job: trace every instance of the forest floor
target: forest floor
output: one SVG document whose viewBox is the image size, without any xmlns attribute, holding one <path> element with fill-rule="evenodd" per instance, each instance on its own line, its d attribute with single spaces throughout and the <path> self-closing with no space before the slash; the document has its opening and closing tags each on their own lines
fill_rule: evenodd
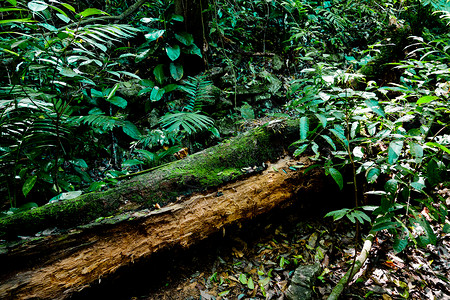
<svg viewBox="0 0 450 300">
<path fill-rule="evenodd" d="M 121 279 L 112 282 L 108 291 L 118 299 L 137 299 L 197 300 L 230 299 L 286 299 L 284 294 L 297 267 L 320 261 L 322 272 L 314 284 L 313 299 L 326 299 L 335 285 L 350 267 L 354 257 L 355 229 L 353 224 L 344 222 L 334 223 L 302 208 L 291 208 L 288 216 L 284 213 L 261 218 L 248 224 L 241 224 L 230 232 L 223 232 L 188 250 L 176 251 L 171 254 L 159 257 L 140 268 L 121 275 Z M 378 232 L 368 259 L 357 277 L 342 294 L 342 299 L 450 299 L 450 234 L 444 234 L 436 224 L 434 229 L 438 237 L 437 245 L 422 249 L 409 247 L 400 253 L 395 253 L 392 247 L 392 236 L 386 231 Z M 105 288 L 97 292 L 105 297 Z M 300 214 L 292 213 L 294 209 L 302 212 Z M 362 241 L 357 248 L 358 254 L 361 249 Z M 421 215 L 428 217 L 425 210 Z M 118 290 L 117 283 L 123 287 Z"/>
</svg>

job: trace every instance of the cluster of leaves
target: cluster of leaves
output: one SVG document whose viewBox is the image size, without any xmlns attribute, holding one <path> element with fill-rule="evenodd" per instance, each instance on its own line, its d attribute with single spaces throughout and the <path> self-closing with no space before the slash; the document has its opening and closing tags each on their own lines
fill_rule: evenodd
<svg viewBox="0 0 450 300">
<path fill-rule="evenodd" d="M 167 35 L 180 42 L 187 50 L 201 55 L 193 42 L 192 36 L 187 33 L 172 34 L 165 30 L 146 31 L 147 42 L 137 51 L 125 46 L 125 42 L 145 29 L 125 24 L 100 24 L 106 12 L 93 8 L 88 8 L 79 12 L 70 4 L 57 1 L 21 1 L 9 0 L 10 6 L 2 8 L 3 18 L 1 22 L 0 57 L 6 71 L 1 74 L 0 107 L 1 142 L 0 147 L 0 190 L 9 200 L 11 208 L 8 213 L 16 212 L 21 204 L 33 197 L 33 191 L 41 201 L 36 200 L 40 205 L 44 199 L 63 200 L 79 194 L 78 189 L 90 185 L 89 191 L 94 191 L 109 183 L 117 183 L 116 177 L 128 173 L 133 166 L 141 164 L 154 165 L 169 157 L 181 147 L 166 147 L 179 144 L 183 137 L 204 129 L 212 129 L 212 119 L 200 113 L 202 103 L 208 96 L 210 83 L 202 78 L 189 78 L 185 85 L 169 84 L 158 88 L 167 81 L 161 64 L 154 68 L 155 81 L 145 80 L 123 68 L 132 59 L 137 63 L 155 53 L 150 50 L 161 45 L 154 40 Z M 164 94 L 179 89 L 188 95 L 188 101 L 183 112 L 173 112 L 165 116 L 157 124 L 158 128 L 143 134 L 128 117 L 130 101 L 120 93 L 130 82 L 144 87 L 138 95 L 149 94 L 149 104 L 164 99 Z M 171 61 L 170 67 L 172 78 L 178 81 L 183 77 L 183 68 L 177 61 L 181 47 L 174 44 L 163 47 Z M 98 183 L 92 169 L 97 162 L 109 156 L 113 162 L 101 168 L 111 170 L 99 175 L 107 179 Z M 122 154 L 127 150 L 119 149 L 118 138 L 121 134 L 126 140 L 134 141 L 131 154 Z M 181 16 L 172 15 L 168 22 L 158 19 L 141 20 L 146 23 L 158 22 L 166 27 L 168 23 L 182 21 Z M 21 208 L 26 209 L 38 205 L 32 201 Z M 150 152 L 144 148 L 159 147 L 160 151 Z M 161 0 L 154 4 L 155 9 L 164 4 Z M 120 163 L 125 155 L 132 159 Z"/>
<path fill-rule="evenodd" d="M 318 162 L 315 166 L 322 166 L 327 174 L 331 175 L 342 190 L 346 181 L 351 181 L 357 197 L 362 176 L 370 186 L 365 195 L 376 195 L 381 199 L 380 205 L 359 207 L 357 201 L 354 209 L 344 209 L 327 214 L 337 220 L 345 216 L 355 223 L 363 223 L 372 219 L 362 210 L 372 210 L 374 217 L 372 231 L 387 229 L 395 236 L 394 249 L 400 253 L 410 242 L 420 246 L 436 243 L 437 238 L 428 222 L 432 220 L 442 223 L 445 232 L 450 232 L 450 225 L 446 223 L 447 211 L 446 203 L 432 194 L 433 189 L 440 183 L 448 180 L 449 148 L 449 139 L 448 125 L 450 112 L 447 83 L 449 79 L 450 65 L 447 51 L 450 41 L 445 34 L 436 39 L 428 42 L 423 37 L 413 37 L 408 59 L 393 65 L 404 72 L 399 83 L 379 88 L 374 81 L 362 84 L 357 82 L 363 79 L 360 74 L 349 73 L 335 65 L 321 63 L 312 68 L 303 70 L 305 77 L 294 82 L 291 87 L 292 100 L 289 107 L 300 115 L 300 138 L 296 155 L 311 150 L 312 158 Z M 349 165 L 352 172 L 351 178 L 346 180 L 340 171 Z M 418 203 L 426 207 L 429 214 L 428 220 L 420 212 Z M 384 189 L 379 189 L 384 183 Z"/>
</svg>

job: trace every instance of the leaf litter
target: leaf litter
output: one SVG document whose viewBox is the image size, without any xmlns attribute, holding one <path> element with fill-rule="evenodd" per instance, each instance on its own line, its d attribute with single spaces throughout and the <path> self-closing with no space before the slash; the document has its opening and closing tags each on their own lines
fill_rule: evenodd
<svg viewBox="0 0 450 300">
<path fill-rule="evenodd" d="M 138 296 L 128 297 L 128 299 L 204 299 L 208 300 L 229 299 L 286 299 L 285 294 L 296 268 L 301 265 L 307 265 L 319 261 L 322 270 L 313 287 L 313 299 L 326 299 L 336 284 L 350 267 L 355 254 L 354 241 L 354 227 L 352 223 L 338 222 L 334 223 L 318 218 L 295 222 L 295 226 L 276 225 L 274 230 L 272 224 L 265 227 L 264 233 L 257 233 L 241 237 L 228 237 L 227 247 L 220 247 L 208 254 L 210 257 L 206 265 L 190 265 L 182 269 L 183 275 L 177 280 L 170 273 L 164 281 L 170 283 Z M 392 247 L 393 237 L 386 231 L 380 231 L 374 241 L 368 260 L 342 295 L 342 299 L 450 299 L 450 234 L 444 232 L 436 223 L 433 229 L 439 237 L 436 246 L 429 246 L 425 249 L 420 249 L 409 246 L 402 253 L 395 253 Z M 357 246 L 357 256 L 362 246 Z"/>
</svg>

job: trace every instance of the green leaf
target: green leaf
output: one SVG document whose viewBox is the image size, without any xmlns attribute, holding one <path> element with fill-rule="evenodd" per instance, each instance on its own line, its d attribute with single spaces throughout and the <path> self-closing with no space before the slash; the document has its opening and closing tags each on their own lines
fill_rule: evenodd
<svg viewBox="0 0 450 300">
<path fill-rule="evenodd" d="M 319 135 L 323 138 L 324 138 L 333 149 L 334 150 L 336 150 L 336 146 L 332 139 L 327 135 Z"/>
<path fill-rule="evenodd" d="M 105 15 L 109 15 L 109 14 L 105 12 L 95 8 L 90 8 L 86 9 L 82 12 L 76 15 L 76 17 L 83 17 L 81 18 L 88 17 L 94 15 L 100 15 L 98 14 Z"/>
<path fill-rule="evenodd" d="M 254 283 L 252 277 L 249 277 L 248 280 L 247 285 L 249 289 L 253 290 L 255 288 Z"/>
<path fill-rule="evenodd" d="M 162 88 L 157 87 L 159 86 L 154 86 L 150 95 L 150 100 L 153 101 L 158 101 L 162 98 L 165 93 L 165 90 Z"/>
<path fill-rule="evenodd" d="M 435 100 L 439 98 L 440 97 L 434 96 L 430 96 L 429 94 L 428 96 L 424 96 L 418 99 L 416 103 L 417 105 L 421 105 L 422 104 L 428 103 Z"/>
<path fill-rule="evenodd" d="M 141 138 L 141 134 L 138 129 L 132 122 L 128 121 L 124 121 L 122 128 L 125 134 L 126 134 L 132 138 L 137 140 Z"/>
<path fill-rule="evenodd" d="M 393 164 L 396 162 L 401 154 L 401 151 L 403 147 L 403 141 L 399 140 L 394 140 L 396 141 L 392 141 L 389 145 L 388 152 L 388 163 L 392 165 Z"/>
<path fill-rule="evenodd" d="M 296 149 L 293 155 L 296 156 L 298 156 L 302 154 L 307 148 L 309 144 L 303 144 L 298 148 Z"/>
<path fill-rule="evenodd" d="M 71 11 L 75 13 L 76 11 L 74 7 L 69 4 L 65 3 L 60 3 L 62 6 Z"/>
<path fill-rule="evenodd" d="M 48 6 L 45 2 L 41 1 L 29 1 L 27 5 L 30 10 L 34 12 L 39 12 L 44 10 L 48 8 Z"/>
<path fill-rule="evenodd" d="M 17 1 L 15 0 L 7 0 L 12 6 L 16 6 L 17 5 Z"/>
<path fill-rule="evenodd" d="M 338 125 L 336 125 L 335 124 L 334 129 L 330 129 L 330 133 L 331 131 L 346 148 L 349 144 L 349 143 L 345 136 L 345 132 L 342 126 Z"/>
<path fill-rule="evenodd" d="M 380 174 L 381 174 L 381 170 L 377 168 L 369 168 L 366 173 L 367 182 L 370 183 L 374 183 L 377 179 Z"/>
<path fill-rule="evenodd" d="M 343 178 L 341 174 L 337 169 L 330 167 L 327 170 L 328 172 L 332 177 L 338 185 L 340 190 L 344 189 L 343 188 Z"/>
<path fill-rule="evenodd" d="M 184 17 L 182 15 L 174 14 L 171 16 L 171 20 L 178 21 L 178 22 L 182 22 L 184 21 Z"/>
<path fill-rule="evenodd" d="M 159 64 L 154 68 L 153 73 L 158 84 L 162 85 L 164 81 L 165 77 L 164 72 L 163 70 L 164 66 L 163 64 Z"/>
<path fill-rule="evenodd" d="M 359 134 L 360 130 L 360 123 L 357 121 L 356 121 L 352 123 L 350 132 L 350 136 L 352 139 L 355 138 L 356 135 Z"/>
<path fill-rule="evenodd" d="M 192 34 L 184 32 L 180 32 L 175 34 L 175 38 L 180 42 L 185 45 L 188 46 L 192 45 L 194 41 Z"/>
<path fill-rule="evenodd" d="M 23 195 L 26 197 L 30 191 L 31 191 L 35 184 L 37 180 L 37 175 L 35 175 L 28 178 L 27 179 L 23 185 L 22 188 Z"/>
<path fill-rule="evenodd" d="M 401 252 L 407 247 L 408 243 L 408 237 L 402 239 L 397 236 L 396 236 L 394 240 L 393 247 L 393 248 L 396 253 L 400 253 Z"/>
<path fill-rule="evenodd" d="M 321 114 L 315 114 L 315 115 L 320 122 L 323 128 L 325 128 L 327 124 L 327 117 L 325 115 Z"/>
<path fill-rule="evenodd" d="M 336 221 L 340 219 L 345 216 L 345 215 L 351 211 L 350 209 L 346 208 L 344 208 L 344 209 L 332 211 L 326 214 L 325 217 L 333 217 L 333 220 Z"/>
<path fill-rule="evenodd" d="M 122 167 L 127 167 L 143 164 L 145 163 L 141 161 L 136 159 L 131 159 L 127 160 L 122 163 Z"/>
<path fill-rule="evenodd" d="M 183 75 L 183 67 L 181 64 L 177 63 L 170 63 L 170 72 L 173 79 L 178 81 L 182 79 Z"/>
<path fill-rule="evenodd" d="M 67 24 L 68 23 L 72 20 L 71 19 L 65 15 L 61 14 L 62 13 L 57 13 L 56 16 L 60 19 Z"/>
<path fill-rule="evenodd" d="M 156 30 L 147 34 L 145 34 L 145 38 L 150 42 L 156 40 L 165 34 L 165 30 Z"/>
<path fill-rule="evenodd" d="M 385 117 L 385 113 L 382 107 L 380 107 L 378 100 L 368 99 L 364 101 L 368 108 L 369 108 L 374 112 L 379 115 L 383 117 Z"/>
<path fill-rule="evenodd" d="M 373 227 L 371 231 L 375 231 L 374 232 L 386 229 L 396 228 L 400 226 L 401 225 L 397 222 L 395 222 L 387 220 L 388 221 L 376 222 Z"/>
<path fill-rule="evenodd" d="M 190 54 L 196 55 L 202 58 L 202 53 L 199 47 L 193 43 L 193 44 L 186 49 L 186 51 L 189 55 Z"/>
<path fill-rule="evenodd" d="M 67 200 L 76 198 L 82 194 L 82 191 L 72 191 L 70 192 L 65 192 L 58 195 L 54 197 L 49 200 L 49 203 L 52 203 L 57 202 L 61 200 Z"/>
<path fill-rule="evenodd" d="M 179 45 L 175 45 L 171 47 L 171 46 L 166 47 L 166 52 L 169 58 L 173 61 L 175 61 L 180 55 L 180 47 Z"/>
<path fill-rule="evenodd" d="M 74 71 L 70 68 L 65 67 L 60 70 L 60 74 L 67 77 L 72 77 L 79 76 L 79 74 Z"/>
<path fill-rule="evenodd" d="M 74 159 L 69 161 L 71 163 L 75 166 L 77 166 L 81 168 L 86 168 L 84 169 L 88 168 L 88 166 L 86 162 L 84 161 L 86 160 L 80 159 Z"/>
<path fill-rule="evenodd" d="M 127 104 L 127 101 L 123 98 L 119 96 L 114 96 L 109 99 L 105 99 L 109 102 L 121 108 L 126 108 Z"/>
<path fill-rule="evenodd" d="M 157 21 L 161 21 L 162 20 L 158 18 L 154 18 L 150 17 L 151 18 L 141 18 L 140 21 L 144 23 L 148 23 Z"/>
<path fill-rule="evenodd" d="M 240 274 L 239 276 L 239 280 L 242 284 L 246 285 L 248 281 L 246 275 L 244 274 Z"/>
<path fill-rule="evenodd" d="M 391 194 L 392 196 L 396 194 L 398 187 L 398 181 L 395 179 L 390 179 L 385 183 L 384 188 L 386 192 Z"/>
<path fill-rule="evenodd" d="M 306 116 L 302 116 L 300 120 L 300 139 L 302 140 L 306 140 L 309 129 L 309 120 Z"/>
<path fill-rule="evenodd" d="M 429 142 L 425 144 L 426 146 L 439 148 L 440 149 L 444 151 L 449 154 L 450 154 L 450 150 L 447 147 L 435 142 Z"/>
<path fill-rule="evenodd" d="M 409 142 L 409 144 L 411 155 L 412 155 L 417 159 L 421 159 L 423 156 L 423 147 L 420 145 L 414 142 Z"/>
</svg>

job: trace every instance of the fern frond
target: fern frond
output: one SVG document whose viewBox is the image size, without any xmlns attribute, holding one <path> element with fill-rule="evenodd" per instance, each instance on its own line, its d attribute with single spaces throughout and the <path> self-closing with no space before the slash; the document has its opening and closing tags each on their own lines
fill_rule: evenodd
<svg viewBox="0 0 450 300">
<path fill-rule="evenodd" d="M 160 122 L 169 132 L 183 130 L 190 134 L 196 133 L 199 130 L 207 129 L 213 126 L 214 120 L 210 117 L 202 115 L 197 112 L 180 112 L 168 114 L 164 116 L 160 119 Z"/>
<path fill-rule="evenodd" d="M 115 127 L 120 125 L 117 119 L 113 117 L 102 115 L 89 115 L 85 116 L 80 116 L 74 117 L 70 119 L 70 122 L 76 124 L 87 124 L 94 127 L 101 128 L 104 130 L 111 130 Z"/>
<path fill-rule="evenodd" d="M 204 102 L 210 101 L 212 97 L 211 94 L 211 89 L 212 85 L 211 81 L 205 79 L 205 76 L 199 76 L 193 77 L 189 76 L 183 83 L 183 85 L 179 88 L 186 93 L 187 97 L 187 103 L 184 107 L 184 111 L 185 110 L 192 112 L 196 111 L 200 111 L 202 107 Z"/>
</svg>

